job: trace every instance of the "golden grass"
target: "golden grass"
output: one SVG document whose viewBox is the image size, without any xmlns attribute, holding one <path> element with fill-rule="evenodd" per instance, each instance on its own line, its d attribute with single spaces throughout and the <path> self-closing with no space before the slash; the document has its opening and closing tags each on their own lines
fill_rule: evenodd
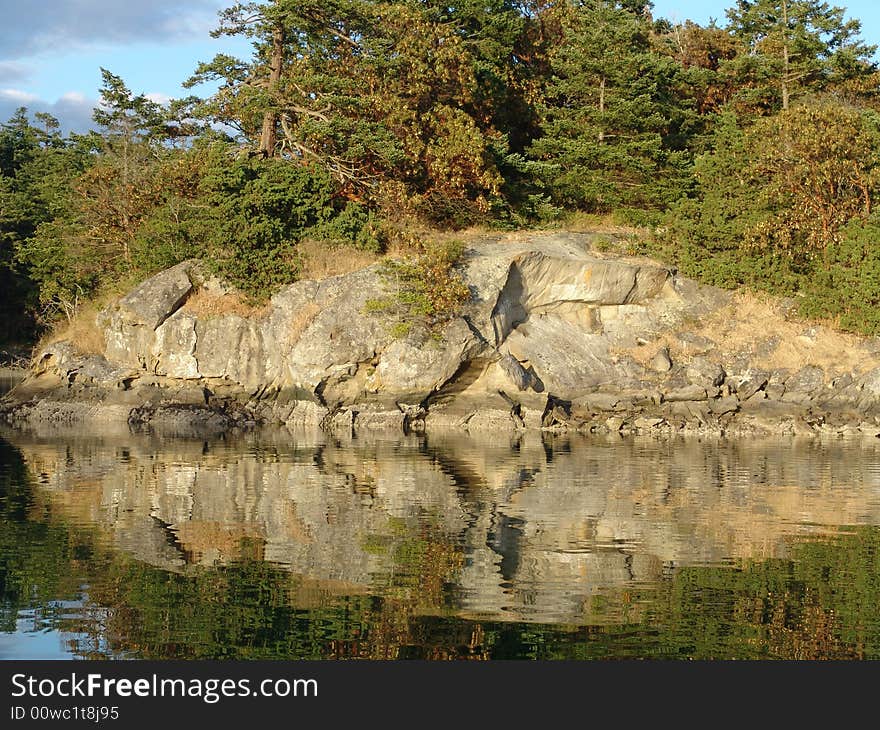
<svg viewBox="0 0 880 730">
<path fill-rule="evenodd" d="M 46 334 L 42 337 L 35 348 L 36 353 L 51 344 L 63 341 L 68 341 L 80 355 L 92 355 L 103 354 L 105 350 L 105 341 L 102 328 L 96 322 L 97 316 L 110 297 L 100 299 L 86 302 L 79 306 L 74 316 L 69 320 L 61 320 Z"/>
<path fill-rule="evenodd" d="M 646 365 L 661 347 L 667 347 L 674 363 L 689 363 L 694 356 L 707 354 L 723 362 L 730 353 L 749 352 L 754 367 L 769 370 L 784 369 L 795 371 L 809 365 L 821 367 L 830 377 L 843 373 L 861 373 L 880 366 L 880 360 L 866 350 L 863 337 L 834 330 L 832 322 L 817 322 L 792 316 L 779 298 L 765 293 L 742 289 L 732 293 L 730 302 L 697 322 L 684 323 L 677 330 L 685 330 L 712 343 L 708 350 L 704 347 L 695 348 L 680 340 L 675 331 L 666 332 L 645 345 L 622 350 L 617 354 L 625 354 Z M 771 333 L 779 341 L 772 350 L 766 352 L 766 340 Z"/>
<path fill-rule="evenodd" d="M 356 271 L 365 267 L 379 260 L 380 256 L 348 245 L 337 245 L 330 247 L 325 243 L 307 239 L 298 243 L 298 251 L 302 261 L 302 267 L 299 278 L 306 279 L 319 280 Z"/>
<path fill-rule="evenodd" d="M 599 234 L 608 234 L 614 236 L 640 236 L 647 234 L 647 229 L 634 226 L 620 220 L 619 216 L 612 214 L 591 214 L 578 211 L 565 214 L 560 220 L 558 228 L 568 232 Z"/>
<path fill-rule="evenodd" d="M 244 318 L 258 317 L 265 313 L 268 303 L 257 305 L 250 302 L 240 293 L 235 291 L 225 292 L 219 292 L 209 288 L 199 287 L 188 296 L 182 308 L 185 311 L 203 320 L 226 315 L 236 315 Z"/>
</svg>

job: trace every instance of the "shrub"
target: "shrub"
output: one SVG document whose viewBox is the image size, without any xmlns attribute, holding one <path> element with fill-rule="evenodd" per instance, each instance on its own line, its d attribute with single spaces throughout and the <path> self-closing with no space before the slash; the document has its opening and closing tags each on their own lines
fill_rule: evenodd
<svg viewBox="0 0 880 730">
<path fill-rule="evenodd" d="M 804 282 L 800 311 L 807 316 L 834 319 L 839 327 L 845 330 L 880 336 L 880 238 L 880 216 L 874 215 L 866 221 L 854 221 L 843 230 L 839 240 L 828 247 L 824 263 Z"/>
<path fill-rule="evenodd" d="M 367 312 L 382 313 L 394 317 L 396 321 L 391 327 L 391 334 L 395 337 L 403 337 L 409 334 L 417 327 L 434 334 L 440 326 L 457 316 L 470 297 L 470 291 L 456 268 L 464 252 L 464 244 L 457 240 L 427 244 L 423 252 L 416 256 L 401 260 L 389 260 L 383 265 L 382 276 L 388 293 L 385 297 L 369 300 L 366 306 Z"/>
</svg>

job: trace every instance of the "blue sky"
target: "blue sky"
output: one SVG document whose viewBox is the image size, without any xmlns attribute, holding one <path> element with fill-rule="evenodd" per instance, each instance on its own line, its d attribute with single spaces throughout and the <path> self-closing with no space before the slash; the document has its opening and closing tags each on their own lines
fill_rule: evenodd
<svg viewBox="0 0 880 730">
<path fill-rule="evenodd" d="M 663 17 L 679 22 L 689 19 L 704 25 L 714 18 L 719 26 L 724 26 L 726 22 L 725 10 L 735 4 L 735 0 L 720 2 L 716 0 L 654 0 L 654 17 Z M 880 45 L 880 3 L 876 0 L 853 0 L 849 2 L 836 2 L 829 0 L 829 5 L 846 8 L 846 17 L 859 19 L 862 23 L 862 37 L 870 44 Z"/>
<path fill-rule="evenodd" d="M 210 31 L 216 26 L 218 10 L 232 3 L 225 0 L 154 0 L 138 3 L 119 0 L 0 0 L 0 120 L 6 120 L 17 106 L 26 106 L 32 111 L 49 111 L 61 119 L 66 128 L 87 129 L 100 86 L 102 66 L 121 76 L 135 93 L 145 93 L 159 101 L 191 93 L 180 85 L 195 69 L 199 61 L 208 60 L 221 51 L 244 57 L 250 55 L 250 43 L 242 39 L 210 38 Z"/>
<path fill-rule="evenodd" d="M 186 94 L 180 85 L 202 60 L 208 60 L 220 51 L 248 57 L 251 45 L 242 39 L 212 39 L 208 33 L 216 24 L 217 10 L 230 4 L 232 0 L 153 0 L 137 3 L 121 0 L 0 0 L 0 120 L 6 120 L 16 107 L 24 105 L 35 111 L 50 111 L 63 120 L 66 128 L 87 128 L 100 84 L 101 65 L 121 76 L 135 93 L 146 93 L 158 101 Z M 723 26 L 726 8 L 733 3 L 716 0 L 654 0 L 654 16 L 679 21 L 690 19 L 705 25 L 713 17 Z M 862 20 L 863 36 L 868 43 L 880 44 L 880 2 L 860 0 L 841 4 L 848 9 L 848 15 Z"/>
</svg>

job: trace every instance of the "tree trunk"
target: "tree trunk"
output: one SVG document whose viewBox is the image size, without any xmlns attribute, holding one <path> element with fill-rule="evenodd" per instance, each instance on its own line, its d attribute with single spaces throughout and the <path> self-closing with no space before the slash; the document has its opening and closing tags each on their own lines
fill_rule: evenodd
<svg viewBox="0 0 880 730">
<path fill-rule="evenodd" d="M 603 144 L 605 135 L 603 126 L 605 121 L 601 117 L 604 116 L 605 108 L 605 94 L 606 80 L 603 75 L 600 80 L 599 95 L 599 105 L 598 110 L 600 115 L 600 129 L 598 135 L 598 144 Z"/>
<path fill-rule="evenodd" d="M 275 97 L 282 73 L 284 58 L 284 29 L 280 23 L 273 26 L 272 45 L 270 61 L 270 73 L 268 87 L 268 93 L 270 100 L 271 107 L 264 112 L 259 150 L 263 157 L 271 157 L 275 155 L 277 136 L 278 114 L 275 108 Z"/>
<path fill-rule="evenodd" d="M 789 70 L 790 61 L 789 57 L 788 34 L 788 15 L 787 0 L 782 0 L 783 31 L 783 70 L 781 83 L 782 103 L 783 110 L 788 110 L 789 106 L 789 90 L 788 86 Z"/>
</svg>

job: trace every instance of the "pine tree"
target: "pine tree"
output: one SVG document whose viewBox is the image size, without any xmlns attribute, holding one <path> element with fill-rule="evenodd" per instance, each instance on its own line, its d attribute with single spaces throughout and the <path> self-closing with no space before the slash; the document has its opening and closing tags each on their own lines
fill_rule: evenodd
<svg viewBox="0 0 880 730">
<path fill-rule="evenodd" d="M 749 53 L 741 58 L 741 66 L 752 66 L 751 74 L 758 79 L 764 77 L 771 86 L 778 104 L 784 110 L 789 108 L 793 98 L 810 91 L 830 90 L 836 86 L 876 73 L 876 68 L 870 59 L 877 47 L 866 45 L 859 37 L 861 27 L 858 20 L 845 20 L 845 10 L 817 0 L 738 0 L 735 7 L 727 11 L 730 32 L 746 43 Z"/>
<path fill-rule="evenodd" d="M 681 156 L 664 145 L 664 137 L 669 130 L 674 102 L 672 95 L 678 67 L 671 59 L 652 52 L 650 23 L 612 0 L 586 0 L 565 6 L 561 11 L 561 35 L 550 57 L 550 71 L 541 108 L 544 116 L 543 135 L 531 148 L 533 158 L 543 163 L 546 181 L 556 201 L 563 206 L 605 212 L 620 206 L 659 208 L 681 191 Z"/>
</svg>

